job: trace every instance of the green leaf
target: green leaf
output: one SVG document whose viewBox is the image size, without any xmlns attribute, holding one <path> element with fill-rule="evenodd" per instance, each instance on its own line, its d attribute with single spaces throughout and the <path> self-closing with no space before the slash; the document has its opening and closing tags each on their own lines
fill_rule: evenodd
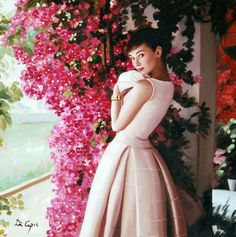
<svg viewBox="0 0 236 237">
<path fill-rule="evenodd" d="M 8 227 L 10 224 L 10 222 L 6 222 L 6 220 L 3 224 L 4 227 Z"/>
<path fill-rule="evenodd" d="M 3 227 L 8 227 L 10 223 L 6 221 L 3 219 L 0 220 L 0 225 L 5 226 Z M 0 234 L 0 236 L 1 236 L 1 235 Z"/>
<path fill-rule="evenodd" d="M 224 168 L 228 165 L 226 164 L 228 163 L 224 162 L 220 165 L 219 169 Z"/>
<path fill-rule="evenodd" d="M 4 57 L 6 49 L 4 47 L 0 47 L 0 59 L 2 59 Z"/>
<path fill-rule="evenodd" d="M 3 210 L 7 210 L 8 211 L 9 210 L 9 206 L 8 205 L 4 205 L 3 208 Z"/>
<path fill-rule="evenodd" d="M 31 56 L 33 55 L 34 49 L 34 44 L 33 44 L 27 40 L 24 40 L 22 44 L 22 46 L 25 52 Z"/>
<path fill-rule="evenodd" d="M 62 94 L 66 97 L 70 97 L 72 95 L 72 91 L 69 89 Z"/>
<path fill-rule="evenodd" d="M 21 210 L 24 210 L 25 209 L 24 206 L 19 206 L 20 211 Z"/>
<path fill-rule="evenodd" d="M 3 142 L 4 140 L 2 136 L 0 134 L 0 146 L 3 146 Z M 0 208 L 0 210 L 1 210 L 1 209 Z"/>
<path fill-rule="evenodd" d="M 9 98 L 8 91 L 9 91 L 8 88 L 3 88 L 5 89 L 0 90 L 0 98 L 2 99 L 9 100 L 10 96 Z"/>
<path fill-rule="evenodd" d="M 10 47 L 0 47 L 0 58 L 1 60 L 4 56 L 5 55 L 7 54 L 8 55 L 11 57 L 14 57 L 14 52 L 12 48 Z"/>
<path fill-rule="evenodd" d="M 19 83 L 17 82 L 13 82 L 10 88 L 9 94 L 10 98 L 10 102 L 13 103 L 19 101 L 23 96 L 21 89 L 19 87 Z"/>
<path fill-rule="evenodd" d="M 200 112 L 196 112 L 192 114 L 191 117 L 192 118 L 197 116 L 201 113 Z"/>
<path fill-rule="evenodd" d="M 8 109 L 5 108 L 7 107 L 0 107 L 0 116 L 2 116 L 4 117 L 8 125 L 11 125 L 12 123 L 12 122 Z M 4 118 L 0 117 L 2 119 Z"/>
<path fill-rule="evenodd" d="M 12 213 L 12 211 L 7 211 L 7 215 L 11 215 Z"/>
<path fill-rule="evenodd" d="M 223 176 L 224 172 L 223 170 L 217 170 L 216 173 L 217 177 L 219 177 L 219 178 Z"/>
<path fill-rule="evenodd" d="M 10 197 L 10 202 L 13 202 L 11 203 L 16 204 L 17 201 L 15 197 L 13 196 L 14 197 Z"/>
<path fill-rule="evenodd" d="M 22 200 L 19 200 L 18 203 L 18 205 L 23 206 L 21 205 L 25 205 L 24 204 Z"/>
<path fill-rule="evenodd" d="M 13 48 L 10 47 L 6 47 L 5 49 L 5 53 L 10 56 L 13 57 L 14 57 L 14 53 Z"/>
<path fill-rule="evenodd" d="M 4 115 L 0 115 L 0 129 L 3 131 L 5 131 L 7 127 L 7 120 L 6 120 Z"/>
<path fill-rule="evenodd" d="M 24 196 L 22 195 L 21 193 L 17 195 L 17 198 L 20 199 Z"/>
<path fill-rule="evenodd" d="M 0 99 L 0 110 L 6 109 L 7 110 L 11 109 L 10 108 L 9 104 L 4 100 L 2 99 Z"/>
<path fill-rule="evenodd" d="M 0 91 L 4 89 L 5 86 L 4 85 L 0 80 Z M 1 98 L 1 97 L 0 96 L 0 98 Z"/>
<path fill-rule="evenodd" d="M 43 30 L 40 26 L 39 28 L 31 29 L 27 30 L 27 34 L 26 32 L 27 36 L 26 37 L 27 39 L 32 38 L 37 34 L 42 32 Z"/>
<path fill-rule="evenodd" d="M 12 35 L 8 37 L 8 44 L 11 45 L 18 45 L 20 42 L 21 34 L 22 26 L 18 26 L 15 34 Z"/>
</svg>

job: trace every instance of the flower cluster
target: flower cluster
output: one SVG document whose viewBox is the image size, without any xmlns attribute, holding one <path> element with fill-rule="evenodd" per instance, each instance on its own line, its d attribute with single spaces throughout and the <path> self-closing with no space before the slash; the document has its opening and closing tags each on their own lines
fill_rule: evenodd
<svg viewBox="0 0 236 237">
<path fill-rule="evenodd" d="M 213 159 L 213 162 L 216 164 L 220 165 L 225 162 L 226 156 L 224 155 L 226 151 L 222 149 L 217 149 L 215 153 L 215 155 Z"/>
<path fill-rule="evenodd" d="M 235 96 L 236 92 L 236 61 L 231 58 L 225 54 L 221 46 L 222 45 L 219 45 L 217 50 L 218 56 L 217 54 L 218 59 L 217 64 L 217 86 L 216 97 L 217 117 L 216 117 L 219 122 L 227 123 L 230 118 L 235 118 L 236 116 Z"/>
<path fill-rule="evenodd" d="M 110 55 L 107 48 L 111 46 L 107 43 L 108 31 L 105 26 L 110 22 L 117 21 L 112 28 L 113 37 L 118 37 L 122 29 L 118 22 L 119 5 L 116 1 L 112 1 L 111 8 L 104 11 L 105 6 L 102 1 L 93 6 L 88 3 L 73 4 L 68 1 L 66 5 L 51 3 L 46 6 L 38 5 L 30 7 L 24 12 L 27 1 L 17 1 L 18 10 L 12 20 L 10 28 L 4 38 L 4 42 L 13 46 L 17 60 L 26 65 L 21 77 L 21 85 L 25 93 L 33 99 L 45 99 L 49 109 L 53 109 L 62 120 L 53 128 L 49 142 L 51 150 L 51 158 L 54 164 L 52 181 L 56 186 L 55 192 L 56 196 L 51 202 L 52 206 L 48 208 L 47 215 L 50 226 L 47 235 L 52 237 L 57 236 L 73 236 L 79 231 L 83 216 L 89 190 L 99 160 L 103 151 L 114 135 L 110 127 L 110 121 L 109 110 L 110 106 L 109 93 L 117 79 L 117 70 L 125 70 L 129 65 L 122 54 L 127 35 L 123 32 L 119 43 L 114 46 L 114 55 Z M 109 11 L 118 11 L 116 15 L 109 13 Z M 113 57 L 118 57 L 112 66 Z"/>
<path fill-rule="evenodd" d="M 231 177 L 235 178 L 236 176 L 236 166 L 235 161 L 236 147 L 236 119 L 230 119 L 226 125 L 220 124 L 218 126 L 216 130 L 216 137 L 217 147 L 214 158 L 213 159 L 215 175 L 215 179 L 213 184 L 214 188 L 220 185 L 225 188 L 226 188 L 225 183 L 226 178 Z"/>
<path fill-rule="evenodd" d="M 236 138 L 235 125 L 236 121 L 235 120 L 236 114 L 235 98 L 236 90 L 236 61 L 226 54 L 223 49 L 221 44 L 219 44 L 217 50 L 217 72 L 216 105 L 216 118 L 219 125 L 216 133 L 217 145 L 217 149 L 221 148 L 225 151 L 224 156 L 222 153 L 222 159 L 226 159 L 220 164 L 214 164 L 216 180 L 215 182 L 215 186 L 219 186 L 225 188 L 227 188 L 226 178 L 230 176 L 236 177 L 235 156 L 235 136 Z M 228 11 L 225 16 L 227 20 L 230 17 L 232 12 Z"/>
<path fill-rule="evenodd" d="M 213 179 L 212 187 L 217 187 L 219 184 L 219 180 L 223 177 L 225 173 L 225 169 L 227 165 L 226 161 L 225 150 L 221 149 L 218 148 L 215 152 L 215 156 L 213 158 L 214 169 L 215 175 L 215 179 Z"/>
</svg>

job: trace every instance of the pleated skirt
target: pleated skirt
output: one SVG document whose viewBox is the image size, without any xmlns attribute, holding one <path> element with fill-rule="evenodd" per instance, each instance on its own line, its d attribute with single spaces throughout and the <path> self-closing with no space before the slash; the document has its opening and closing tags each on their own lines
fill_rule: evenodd
<svg viewBox="0 0 236 237">
<path fill-rule="evenodd" d="M 187 237 L 186 222 L 181 202 L 175 185 L 167 167 L 161 156 L 148 140 L 139 139 L 123 130 L 117 134 L 113 141 L 109 144 L 100 161 L 92 184 L 79 237 Z"/>
</svg>

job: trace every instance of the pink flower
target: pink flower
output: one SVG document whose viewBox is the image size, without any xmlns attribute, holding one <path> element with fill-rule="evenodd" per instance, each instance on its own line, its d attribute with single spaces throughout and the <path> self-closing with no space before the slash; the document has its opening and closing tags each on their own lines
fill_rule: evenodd
<svg viewBox="0 0 236 237">
<path fill-rule="evenodd" d="M 222 149 L 217 149 L 215 153 L 215 157 L 214 155 L 213 161 L 215 164 L 219 164 L 219 165 L 223 163 L 224 161 L 225 163 L 226 158 L 227 157 L 222 155 L 225 154 L 226 151 Z"/>
<path fill-rule="evenodd" d="M 171 54 L 177 54 L 179 51 L 180 50 L 176 47 L 172 47 L 170 53 Z"/>
<path fill-rule="evenodd" d="M 217 149 L 215 153 L 215 155 L 220 156 L 224 154 L 225 154 L 226 150 L 221 149 Z"/>
<path fill-rule="evenodd" d="M 215 156 L 213 159 L 214 163 L 217 164 L 221 164 L 226 160 L 226 156 L 220 156 L 222 157 Z"/>
<path fill-rule="evenodd" d="M 101 6 L 105 6 L 106 2 L 106 0 L 100 0 L 100 2 Z"/>
<path fill-rule="evenodd" d="M 169 76 L 172 82 L 176 85 L 181 85 L 183 82 L 183 80 L 179 78 L 176 74 L 172 73 L 170 73 Z"/>
<path fill-rule="evenodd" d="M 194 79 L 195 83 L 200 83 L 202 81 L 202 77 L 199 75 L 195 76 Z"/>
</svg>

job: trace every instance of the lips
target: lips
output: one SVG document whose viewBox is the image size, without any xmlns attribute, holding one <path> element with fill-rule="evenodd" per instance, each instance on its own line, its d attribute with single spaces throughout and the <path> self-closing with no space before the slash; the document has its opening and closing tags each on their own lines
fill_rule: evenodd
<svg viewBox="0 0 236 237">
<path fill-rule="evenodd" d="M 140 72 L 145 68 L 138 68 L 137 70 Z"/>
</svg>

